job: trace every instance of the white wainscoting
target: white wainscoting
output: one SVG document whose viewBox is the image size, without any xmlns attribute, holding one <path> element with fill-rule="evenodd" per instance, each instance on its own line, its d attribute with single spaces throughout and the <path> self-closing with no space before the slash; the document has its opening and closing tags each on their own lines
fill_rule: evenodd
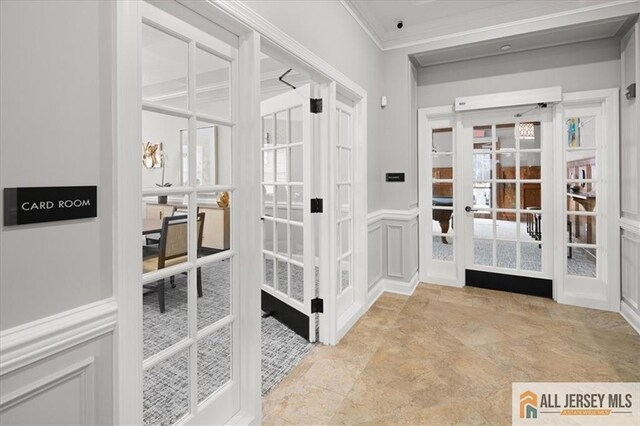
<svg viewBox="0 0 640 426">
<path fill-rule="evenodd" d="M 621 220 L 621 270 L 621 313 L 625 318 L 636 330 L 640 335 L 640 224 L 631 224 L 629 221 Z"/>
<path fill-rule="evenodd" d="M 110 298 L 0 332 L 0 424 L 92 424 L 113 422 L 113 349 L 112 336 L 116 326 L 117 306 L 114 298 Z"/>
<path fill-rule="evenodd" d="M 404 210 L 380 210 L 369 214 L 368 218 L 369 288 L 368 304 L 370 307 L 384 291 L 408 295 L 411 295 L 418 283 L 418 209 Z"/>
<path fill-rule="evenodd" d="M 640 162 L 640 128 L 638 121 L 640 110 L 637 97 L 633 99 L 627 99 L 624 95 L 626 88 L 632 83 L 640 84 L 640 25 L 637 21 L 634 26 L 621 38 L 621 71 L 622 93 L 620 99 L 621 109 L 621 130 L 620 134 L 621 144 L 621 162 L 620 166 L 621 196 L 620 240 L 621 256 L 621 313 L 630 324 L 640 333 L 640 172 L 637 167 Z"/>
</svg>

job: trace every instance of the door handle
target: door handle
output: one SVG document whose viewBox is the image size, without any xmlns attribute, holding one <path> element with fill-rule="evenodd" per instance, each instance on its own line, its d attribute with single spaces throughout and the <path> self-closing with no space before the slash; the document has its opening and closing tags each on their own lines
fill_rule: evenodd
<svg viewBox="0 0 640 426">
<path fill-rule="evenodd" d="M 465 209 L 466 212 L 475 212 L 479 210 L 476 209 L 471 208 L 473 207 L 468 206 L 466 206 Z"/>
</svg>

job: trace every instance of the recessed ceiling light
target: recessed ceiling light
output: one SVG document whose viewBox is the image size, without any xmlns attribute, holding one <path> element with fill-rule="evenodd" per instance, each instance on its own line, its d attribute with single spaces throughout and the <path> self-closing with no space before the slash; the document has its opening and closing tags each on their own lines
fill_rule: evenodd
<svg viewBox="0 0 640 426">
<path fill-rule="evenodd" d="M 508 44 L 501 46 L 500 49 L 502 51 L 506 51 L 510 50 L 512 46 Z"/>
</svg>

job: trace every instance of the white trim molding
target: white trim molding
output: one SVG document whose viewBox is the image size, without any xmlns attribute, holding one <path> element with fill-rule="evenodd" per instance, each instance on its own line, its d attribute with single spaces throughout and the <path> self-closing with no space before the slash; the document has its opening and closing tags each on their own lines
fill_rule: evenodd
<svg viewBox="0 0 640 426">
<path fill-rule="evenodd" d="M 631 308 L 624 302 L 622 302 L 620 312 L 623 317 L 632 327 L 640 335 L 640 316 Z"/>
<path fill-rule="evenodd" d="M 395 221 L 407 221 L 418 217 L 418 208 L 415 208 L 407 210 L 398 210 L 384 209 L 373 212 L 368 214 L 367 219 L 368 225 L 370 226 L 377 222 L 384 220 Z"/>
<path fill-rule="evenodd" d="M 630 15 L 640 12 L 640 4 L 635 0 L 618 0 L 550 14 L 546 15 L 477 28 L 466 31 L 421 38 L 411 41 L 391 40 L 385 41 L 380 39 L 373 28 L 366 23 L 366 19 L 350 4 L 351 0 L 341 0 L 342 4 L 366 33 L 382 51 L 387 51 L 410 47 L 412 51 L 420 52 L 458 46 L 502 38 L 574 25 L 578 25 L 600 20 Z"/>
<path fill-rule="evenodd" d="M 94 358 L 91 357 L 72 365 L 9 394 L 0 398 L 0 414 L 12 408 L 38 396 L 75 378 L 80 378 L 82 388 L 80 394 L 81 402 L 81 415 L 83 418 L 83 424 L 92 424 L 94 416 L 93 383 L 93 370 Z"/>
<path fill-rule="evenodd" d="M 3 331 L 0 334 L 0 377 L 40 360 L 49 357 L 67 349 L 114 331 L 117 321 L 117 304 L 113 298 L 103 300 Z"/>
</svg>

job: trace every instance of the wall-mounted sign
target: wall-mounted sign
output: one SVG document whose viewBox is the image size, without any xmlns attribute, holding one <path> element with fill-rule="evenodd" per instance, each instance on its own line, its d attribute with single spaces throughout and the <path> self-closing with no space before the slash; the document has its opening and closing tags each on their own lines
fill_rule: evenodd
<svg viewBox="0 0 640 426">
<path fill-rule="evenodd" d="M 7 226 L 27 224 L 97 217 L 97 186 L 69 186 L 67 187 L 44 187 L 4 188 L 4 225 Z"/>
<path fill-rule="evenodd" d="M 405 173 L 386 173 L 386 182 L 404 182 L 405 180 Z"/>
</svg>

